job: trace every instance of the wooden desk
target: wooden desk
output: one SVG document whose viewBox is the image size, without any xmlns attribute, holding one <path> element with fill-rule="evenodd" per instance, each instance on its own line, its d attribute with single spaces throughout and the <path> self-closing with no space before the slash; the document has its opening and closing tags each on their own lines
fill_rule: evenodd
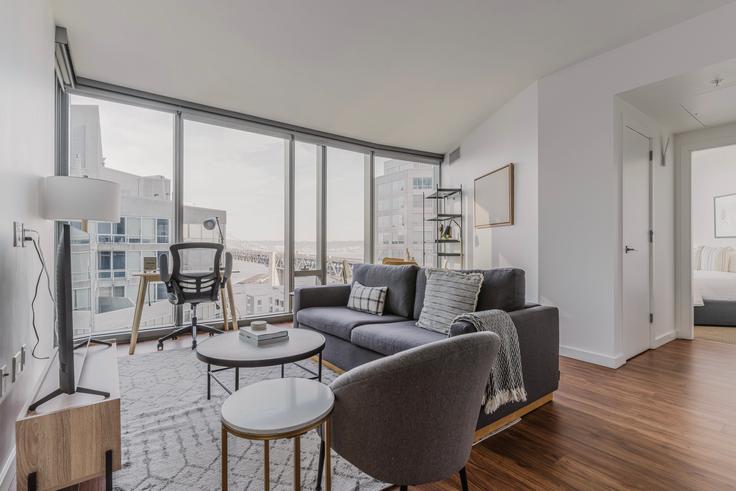
<svg viewBox="0 0 736 491">
<path fill-rule="evenodd" d="M 112 471 L 121 469 L 121 440 L 120 395 L 117 360 L 117 347 L 89 346 L 86 356 L 81 350 L 75 353 L 75 364 L 82 364 L 78 385 L 108 392 L 111 396 L 103 400 L 100 396 L 81 393 L 59 396 L 40 406 L 34 413 L 25 408 L 16 422 L 16 481 L 18 490 L 25 491 L 34 487 L 38 490 L 58 489 L 82 483 L 86 489 L 112 489 Z M 54 355 L 34 392 L 34 400 L 58 387 L 58 355 Z"/>
<path fill-rule="evenodd" d="M 147 272 L 133 275 L 140 278 L 133 321 L 131 337 L 129 348 L 129 354 L 133 355 L 136 347 L 139 331 L 143 308 L 145 301 L 146 294 L 149 283 L 161 281 L 160 273 L 156 272 Z M 223 329 L 227 330 L 231 327 L 236 331 L 238 328 L 234 296 L 232 287 L 231 278 L 228 278 L 225 287 L 221 289 L 220 296 L 222 304 L 223 316 Z M 230 312 L 230 322 L 228 322 L 228 307 Z"/>
</svg>

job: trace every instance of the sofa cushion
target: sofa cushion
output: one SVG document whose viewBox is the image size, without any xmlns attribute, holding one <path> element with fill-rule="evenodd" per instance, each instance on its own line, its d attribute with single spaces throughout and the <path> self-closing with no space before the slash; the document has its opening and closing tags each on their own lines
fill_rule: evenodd
<svg viewBox="0 0 736 491">
<path fill-rule="evenodd" d="M 517 268 L 495 268 L 488 270 L 462 270 L 462 272 L 479 272 L 483 274 L 484 278 L 479 295 L 475 311 L 498 309 L 509 312 L 524 308 L 525 304 L 525 271 Z M 419 319 L 424 301 L 426 282 L 425 267 L 417 273 L 416 292 L 413 314 L 413 319 Z"/>
<path fill-rule="evenodd" d="M 298 324 L 303 324 L 315 330 L 324 332 L 348 341 L 350 341 L 351 332 L 356 326 L 365 324 L 386 323 L 400 322 L 408 320 L 404 317 L 387 314 L 380 316 L 351 310 L 343 306 L 338 306 L 334 307 L 314 307 L 303 309 L 297 312 L 296 316 Z"/>
<path fill-rule="evenodd" d="M 417 327 L 413 321 L 409 321 L 384 324 L 361 325 L 353 329 L 351 335 L 351 342 L 356 345 L 386 355 L 392 355 L 399 352 L 422 345 L 447 338 L 447 336 L 437 332 Z"/>
<path fill-rule="evenodd" d="M 353 267 L 353 280 L 365 286 L 374 287 L 388 286 L 384 314 L 391 314 L 411 318 L 413 313 L 417 271 L 418 267 L 411 265 L 399 266 L 360 264 Z"/>
</svg>

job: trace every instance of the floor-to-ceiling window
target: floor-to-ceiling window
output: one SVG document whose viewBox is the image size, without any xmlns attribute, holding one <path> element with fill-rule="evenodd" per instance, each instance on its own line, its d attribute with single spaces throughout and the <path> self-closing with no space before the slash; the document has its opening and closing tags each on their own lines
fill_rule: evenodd
<svg viewBox="0 0 736 491">
<path fill-rule="evenodd" d="M 367 154 L 338 148 L 326 147 L 326 253 L 327 283 L 341 283 L 351 276 L 351 265 L 364 262 L 366 244 L 365 239 L 365 176 Z"/>
<path fill-rule="evenodd" d="M 411 257 L 429 262 L 422 248 L 422 233 L 427 231 L 421 219 L 422 196 L 436 187 L 439 166 L 378 157 L 367 147 L 298 134 L 222 116 L 107 92 L 81 90 L 70 95 L 69 165 L 58 172 L 117 181 L 122 186 L 122 213 L 117 223 L 73 223 L 73 296 L 76 334 L 130 330 L 140 273 L 158 268 L 158 258 L 177 240 L 223 242 L 235 259 L 233 282 L 238 318 L 288 313 L 290 289 L 294 287 L 350 281 L 353 264 L 389 257 Z M 141 329 L 171 325 L 177 320 L 188 322 L 188 308 L 182 319 L 168 302 L 164 284 L 152 283 L 146 293 Z M 198 316 L 204 321 L 218 321 L 223 312 L 216 304 L 202 304 Z M 204 227 L 205 220 L 215 218 L 220 228 Z"/>
<path fill-rule="evenodd" d="M 285 230 L 285 164 L 287 157 L 288 141 L 283 138 L 253 132 L 216 122 L 185 119 L 183 127 L 183 240 L 188 241 L 220 241 L 218 229 L 208 230 L 202 225 L 205 219 L 215 217 L 219 223 L 226 247 L 234 259 L 232 280 L 238 317 L 257 316 L 287 311 L 289 293 L 285 287 L 284 274 Z M 222 311 L 213 304 L 204 304 L 198 314 L 203 321 L 221 318 Z"/>
<path fill-rule="evenodd" d="M 437 186 L 439 177 L 439 166 L 430 164 L 380 157 L 374 157 L 374 191 L 375 195 L 374 216 L 374 262 L 381 262 L 385 257 L 415 259 L 419 264 L 431 266 L 435 264 L 435 254 L 429 245 L 425 246 L 424 239 L 434 241 L 434 231 L 432 223 L 423 221 L 431 215 L 423 216 L 423 210 L 430 214 L 435 201 L 425 201 L 424 196 L 431 194 Z"/>
<path fill-rule="evenodd" d="M 138 274 L 143 271 L 143 257 L 157 258 L 159 254 L 166 251 L 172 239 L 173 205 L 173 117 L 172 113 L 71 94 L 69 113 L 69 175 L 118 181 L 122 188 L 121 217 L 118 223 L 100 222 L 72 223 L 72 258 L 74 325 L 76 334 L 107 332 L 130 329 L 139 281 Z M 167 301 L 163 283 L 152 283 L 146 293 L 146 305 L 141 322 L 142 328 L 173 324 L 173 307 Z"/>
</svg>

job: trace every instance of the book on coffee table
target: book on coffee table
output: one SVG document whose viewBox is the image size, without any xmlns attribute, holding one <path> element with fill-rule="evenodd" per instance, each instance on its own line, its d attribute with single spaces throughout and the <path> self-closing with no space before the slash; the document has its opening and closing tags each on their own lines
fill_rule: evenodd
<svg viewBox="0 0 736 491">
<path fill-rule="evenodd" d="M 255 345 L 263 345 L 283 341 L 288 339 L 288 328 L 280 328 L 268 325 L 265 330 L 261 330 L 255 331 L 246 326 L 240 327 L 239 332 L 241 337 L 248 342 Z"/>
</svg>

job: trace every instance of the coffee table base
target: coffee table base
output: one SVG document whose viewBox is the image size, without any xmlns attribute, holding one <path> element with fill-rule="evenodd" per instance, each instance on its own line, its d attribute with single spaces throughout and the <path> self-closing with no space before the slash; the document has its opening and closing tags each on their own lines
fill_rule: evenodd
<svg viewBox="0 0 736 491">
<path fill-rule="evenodd" d="M 233 369 L 235 370 L 234 383 L 234 391 L 239 390 L 239 374 L 240 367 L 225 367 L 213 369 L 211 364 L 207 364 L 206 390 L 207 394 L 207 400 L 211 400 L 211 381 L 214 380 L 222 389 L 226 391 L 229 396 L 234 392 L 228 388 L 223 381 L 218 378 L 216 374 L 217 373 Z M 316 372 L 296 362 L 291 363 L 314 376 L 307 379 L 322 381 L 322 353 L 321 350 L 318 354 L 318 367 Z M 285 364 L 281 364 L 281 378 L 285 378 Z"/>
</svg>

